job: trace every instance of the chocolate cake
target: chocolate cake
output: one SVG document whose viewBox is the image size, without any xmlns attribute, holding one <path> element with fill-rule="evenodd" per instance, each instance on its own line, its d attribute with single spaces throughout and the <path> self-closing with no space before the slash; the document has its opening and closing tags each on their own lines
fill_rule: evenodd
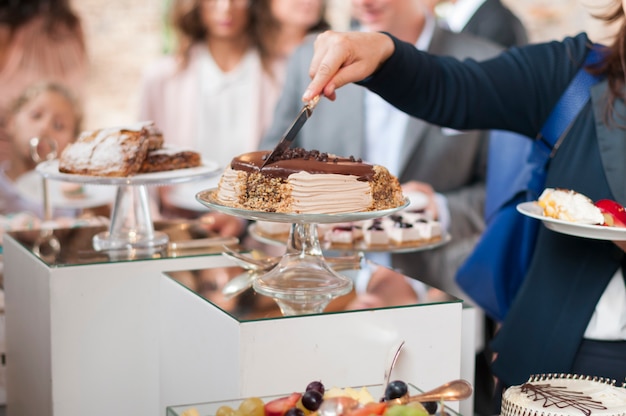
<svg viewBox="0 0 626 416">
<path fill-rule="evenodd" d="M 188 150 L 184 150 L 166 147 L 161 149 L 148 152 L 139 172 L 142 173 L 148 173 L 166 171 L 201 166 L 201 158 L 198 152 Z"/>
<path fill-rule="evenodd" d="M 384 167 L 365 163 L 353 157 L 341 157 L 313 150 L 309 151 L 299 148 L 289 149 L 278 159 L 261 168 L 270 151 L 260 151 L 243 154 L 234 158 L 224 172 L 220 180 L 217 193 L 217 200 L 224 205 L 257 211 L 286 213 L 329 214 L 383 210 L 398 207 L 405 202 L 398 180 Z"/>
</svg>

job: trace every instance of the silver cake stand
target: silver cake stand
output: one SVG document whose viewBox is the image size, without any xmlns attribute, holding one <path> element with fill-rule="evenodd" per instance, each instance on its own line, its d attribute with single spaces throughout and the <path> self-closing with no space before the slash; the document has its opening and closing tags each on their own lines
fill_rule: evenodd
<svg viewBox="0 0 626 416">
<path fill-rule="evenodd" d="M 125 251 L 129 250 L 147 252 L 155 252 L 166 247 L 169 241 L 167 234 L 155 231 L 152 219 L 148 186 L 167 185 L 188 182 L 205 178 L 215 175 L 220 171 L 219 165 L 209 161 L 203 161 L 200 167 L 142 174 L 126 177 L 109 177 L 68 174 L 59 172 L 59 161 L 55 159 L 40 163 L 35 170 L 45 178 L 76 183 L 117 186 L 115 201 L 112 208 L 109 230 L 93 236 L 93 248 L 98 251 Z"/>
<path fill-rule="evenodd" d="M 273 298 L 280 308 L 283 315 L 296 315 L 322 313 L 332 299 L 349 293 L 353 286 L 352 280 L 334 271 L 325 261 L 318 237 L 316 224 L 360 221 L 387 216 L 408 206 L 408 200 L 401 206 L 388 210 L 338 214 L 295 214 L 255 211 L 225 206 L 216 199 L 217 190 L 213 188 L 196 194 L 196 199 L 210 209 L 246 219 L 290 223 L 291 225 L 286 251 L 277 265 L 268 272 L 255 280 L 252 286 L 256 292 Z"/>
</svg>

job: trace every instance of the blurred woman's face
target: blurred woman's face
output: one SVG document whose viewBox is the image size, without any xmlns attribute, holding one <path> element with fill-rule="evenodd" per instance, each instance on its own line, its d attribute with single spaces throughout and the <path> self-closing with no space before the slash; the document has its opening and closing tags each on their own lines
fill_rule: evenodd
<svg viewBox="0 0 626 416">
<path fill-rule="evenodd" d="M 10 131 L 12 136 L 14 149 L 18 152 L 20 158 L 30 161 L 30 139 L 34 137 L 55 141 L 59 153 L 70 143 L 75 139 L 74 134 L 77 121 L 73 106 L 62 94 L 52 91 L 44 91 L 22 106 L 10 122 Z"/>
<path fill-rule="evenodd" d="M 282 24 L 297 25 L 306 30 L 314 26 L 320 21 L 324 4 L 324 0 L 271 0 L 271 14 Z"/>
<path fill-rule="evenodd" d="M 371 31 L 392 31 L 402 25 L 408 17 L 415 15 L 416 4 L 414 0 L 352 0 L 352 16 L 362 25 L 366 27 Z"/>
<path fill-rule="evenodd" d="M 249 0 L 200 0 L 200 5 L 201 19 L 207 30 L 207 35 L 225 40 L 238 38 L 245 35 L 249 19 Z"/>
</svg>

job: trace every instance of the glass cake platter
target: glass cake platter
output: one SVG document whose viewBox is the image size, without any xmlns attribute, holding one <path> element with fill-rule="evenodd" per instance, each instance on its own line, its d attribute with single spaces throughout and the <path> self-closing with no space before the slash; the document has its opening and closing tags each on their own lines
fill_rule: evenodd
<svg viewBox="0 0 626 416">
<path fill-rule="evenodd" d="M 151 216 L 148 191 L 147 186 L 167 185 L 187 182 L 206 178 L 217 174 L 221 168 L 215 162 L 203 160 L 202 165 L 198 167 L 151 173 L 139 174 L 126 177 L 111 177 L 71 174 L 59 172 L 59 163 L 58 158 L 37 164 L 36 171 L 45 178 L 69 182 L 96 185 L 113 185 L 117 187 L 114 203 L 112 209 L 109 230 L 98 234 L 93 239 L 93 248 L 98 251 L 125 251 L 129 250 L 154 251 L 167 247 L 169 237 L 164 233 L 155 231 Z"/>
<path fill-rule="evenodd" d="M 297 214 L 256 211 L 232 207 L 221 204 L 216 197 L 216 187 L 198 193 L 195 198 L 210 209 L 246 219 L 290 223 L 291 225 L 286 251 L 277 265 L 268 272 L 254 280 L 253 287 L 256 292 L 273 298 L 279 306 L 283 315 L 298 315 L 316 313 L 322 313 L 327 305 L 332 299 L 349 293 L 353 286 L 352 280 L 334 271 L 324 259 L 317 232 L 316 224 L 323 224 L 367 220 L 386 216 L 403 209 L 409 204 L 408 198 L 402 206 L 387 210 L 334 214 Z"/>
</svg>

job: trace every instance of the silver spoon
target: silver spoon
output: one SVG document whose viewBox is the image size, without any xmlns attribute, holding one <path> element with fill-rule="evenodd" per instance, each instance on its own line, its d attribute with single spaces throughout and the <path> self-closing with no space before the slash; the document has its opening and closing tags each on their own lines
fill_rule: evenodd
<svg viewBox="0 0 626 416">
<path fill-rule="evenodd" d="M 222 293 L 225 298 L 229 299 L 242 293 L 252 286 L 255 279 L 263 274 L 250 270 L 249 270 L 236 276 L 227 282 L 222 289 Z"/>
<path fill-rule="evenodd" d="M 223 245 L 223 250 L 222 255 L 231 259 L 241 267 L 247 270 L 254 271 L 266 271 L 274 267 L 280 261 L 280 257 L 267 257 L 263 259 L 257 259 L 234 250 L 227 246 Z"/>
<path fill-rule="evenodd" d="M 389 384 L 391 375 L 394 368 L 396 364 L 401 351 L 405 344 L 403 339 L 395 348 L 390 351 L 394 353 L 392 355 L 390 354 L 387 360 L 387 364 L 384 375 L 383 394 Z"/>
</svg>

